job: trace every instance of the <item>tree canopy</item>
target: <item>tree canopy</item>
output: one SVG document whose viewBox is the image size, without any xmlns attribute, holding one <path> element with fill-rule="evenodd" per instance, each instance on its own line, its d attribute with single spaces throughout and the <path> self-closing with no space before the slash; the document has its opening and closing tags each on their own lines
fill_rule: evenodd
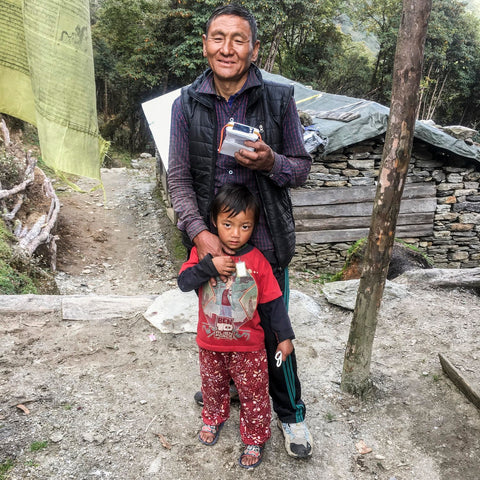
<svg viewBox="0 0 480 480">
<path fill-rule="evenodd" d="M 91 10 L 97 86 L 97 98 L 102 134 L 110 140 L 132 150 L 145 149 L 149 136 L 140 105 L 144 101 L 190 83 L 207 66 L 202 54 L 202 36 L 207 19 L 214 8 L 227 2 L 212 0 L 100 0 Z M 258 65 L 266 70 L 283 75 L 322 91 L 369 99 L 388 105 L 391 93 L 393 64 L 402 3 L 394 0 L 354 0 L 348 3 L 343 0 L 242 0 L 237 2 L 250 9 L 257 19 L 261 47 Z M 431 119 L 440 124 L 461 124 L 474 128 L 480 123 L 479 107 L 480 58 L 479 19 L 472 14 L 461 0 L 436 0 L 433 5 L 425 49 L 425 66 L 421 84 L 419 118 Z M 362 36 L 376 40 L 377 48 L 368 47 L 372 43 L 361 40 Z M 353 29 L 348 29 L 346 22 L 351 22 Z"/>
</svg>

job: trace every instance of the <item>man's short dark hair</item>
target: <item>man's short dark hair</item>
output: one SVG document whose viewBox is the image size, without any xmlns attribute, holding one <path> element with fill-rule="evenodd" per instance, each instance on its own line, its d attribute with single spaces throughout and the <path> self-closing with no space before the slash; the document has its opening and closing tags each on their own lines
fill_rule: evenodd
<svg viewBox="0 0 480 480">
<path fill-rule="evenodd" d="M 229 4 L 229 5 L 217 7 L 211 15 L 206 24 L 205 33 L 208 37 L 208 31 L 213 20 L 220 16 L 225 15 L 231 15 L 240 17 L 248 21 L 251 30 L 252 38 L 252 44 L 256 43 L 258 34 L 256 21 L 252 13 L 242 6 L 235 4 Z"/>
<path fill-rule="evenodd" d="M 240 184 L 224 184 L 219 190 L 211 206 L 210 213 L 212 220 L 216 223 L 217 218 L 220 213 L 229 213 L 228 217 L 233 217 L 248 210 L 252 210 L 254 214 L 254 221 L 257 225 L 260 213 L 260 207 L 256 198 L 249 189 L 248 187 Z"/>
</svg>

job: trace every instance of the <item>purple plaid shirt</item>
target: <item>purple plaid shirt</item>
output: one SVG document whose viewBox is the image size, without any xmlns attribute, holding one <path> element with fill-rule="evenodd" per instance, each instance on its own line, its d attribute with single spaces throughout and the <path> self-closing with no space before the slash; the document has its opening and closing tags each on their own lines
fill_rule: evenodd
<svg viewBox="0 0 480 480">
<path fill-rule="evenodd" d="M 172 108 L 168 178 L 170 192 L 174 209 L 179 217 L 178 228 L 186 231 L 191 239 L 207 228 L 199 213 L 196 199 L 192 187 L 189 159 L 189 128 L 184 116 L 179 98 L 176 98 Z M 284 150 L 281 154 L 274 152 L 275 162 L 271 171 L 266 173 L 278 186 L 291 187 L 300 186 L 305 182 L 311 167 L 311 156 L 305 151 L 302 129 L 293 97 L 288 106 L 283 125 L 283 136 Z M 214 96 L 218 127 L 217 146 L 220 141 L 221 129 L 230 121 L 245 123 L 245 119 L 249 89 L 261 84 L 251 68 L 246 82 L 240 91 L 229 98 L 228 102 L 216 94 L 212 74 L 205 78 L 204 82 L 198 87 L 197 92 Z M 237 183 L 246 185 L 259 198 L 254 171 L 237 164 L 234 158 L 223 154 L 218 154 L 215 176 L 215 193 L 224 183 Z M 249 242 L 263 252 L 273 250 L 271 236 L 262 211 L 260 218 Z"/>
</svg>

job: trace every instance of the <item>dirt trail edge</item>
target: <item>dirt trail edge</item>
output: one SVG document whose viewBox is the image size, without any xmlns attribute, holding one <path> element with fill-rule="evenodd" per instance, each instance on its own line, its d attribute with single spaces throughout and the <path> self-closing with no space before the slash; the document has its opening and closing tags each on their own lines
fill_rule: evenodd
<svg viewBox="0 0 480 480">
<path fill-rule="evenodd" d="M 10 467 L 4 477 L 10 480 L 116 479 L 121 480 L 153 479 L 176 480 L 203 478 L 235 480 L 252 476 L 236 464 L 242 448 L 238 431 L 238 405 L 232 405 L 231 415 L 215 447 L 206 447 L 197 440 L 202 410 L 192 401 L 199 384 L 197 353 L 194 334 L 161 334 L 139 312 L 109 320 L 63 320 L 60 311 L 36 313 L 2 313 L 0 320 L 0 466 Z M 352 312 L 329 304 L 307 274 L 292 271 L 291 315 L 297 338 L 295 342 L 309 426 L 314 438 L 313 458 L 303 462 L 287 457 L 279 429 L 272 422 L 272 437 L 267 446 L 264 462 L 253 474 L 258 479 L 289 478 L 355 480 L 479 480 L 480 413 L 442 372 L 437 353 L 444 353 L 460 370 L 478 382 L 480 358 L 480 297 L 471 291 L 411 288 L 406 296 L 382 305 L 374 348 L 372 372 L 377 391 L 365 403 L 341 392 L 339 386 L 345 348 Z M 107 191 L 106 210 L 102 192 L 84 194 L 60 191 L 63 204 L 59 262 L 59 288 L 65 296 L 83 294 L 94 300 L 96 295 L 155 296 L 175 287 L 177 267 L 168 250 L 171 227 L 153 192 L 154 175 L 152 158 L 135 161 L 137 169 L 102 172 Z"/>
</svg>

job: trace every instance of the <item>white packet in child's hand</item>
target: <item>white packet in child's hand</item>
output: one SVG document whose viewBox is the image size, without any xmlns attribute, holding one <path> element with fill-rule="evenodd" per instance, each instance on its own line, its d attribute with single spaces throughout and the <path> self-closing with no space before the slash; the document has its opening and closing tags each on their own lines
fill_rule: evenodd
<svg viewBox="0 0 480 480">
<path fill-rule="evenodd" d="M 240 261 L 236 263 L 236 271 L 237 277 L 243 277 L 247 276 L 247 272 L 245 264 L 245 262 L 241 261 Z"/>
</svg>

